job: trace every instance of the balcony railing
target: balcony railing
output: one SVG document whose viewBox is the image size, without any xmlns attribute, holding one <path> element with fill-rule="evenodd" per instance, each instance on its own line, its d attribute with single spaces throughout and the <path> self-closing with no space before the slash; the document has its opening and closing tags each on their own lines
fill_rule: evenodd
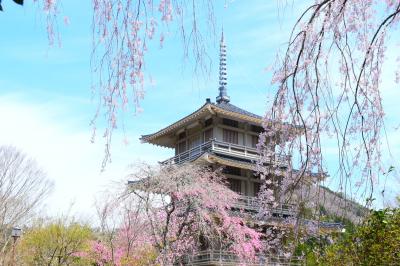
<svg viewBox="0 0 400 266">
<path fill-rule="evenodd" d="M 320 228 L 325 229 L 343 229 L 344 227 L 344 225 L 343 224 L 339 222 L 334 222 L 322 221 L 308 220 L 306 219 L 302 221 L 303 223 L 303 225 L 313 225 Z"/>
<path fill-rule="evenodd" d="M 259 154 L 257 149 L 241 145 L 234 144 L 220 141 L 214 139 L 201 144 L 177 155 L 160 163 L 163 164 L 181 164 L 192 161 L 196 159 L 206 152 L 213 152 L 219 154 L 255 161 L 259 159 Z M 289 157 L 275 154 L 271 153 L 269 161 L 280 167 L 287 167 L 289 162 Z"/>
<path fill-rule="evenodd" d="M 237 199 L 235 203 L 233 203 L 233 208 L 245 211 L 249 211 L 253 213 L 259 213 L 261 208 L 261 204 L 260 200 L 256 197 L 246 196 L 240 195 Z M 270 214 L 270 218 L 274 219 L 275 218 L 281 218 L 296 217 L 298 213 L 296 209 L 294 204 L 279 204 L 277 207 L 268 209 Z M 313 225 L 319 228 L 326 229 L 330 229 L 339 230 L 343 229 L 343 224 L 339 222 L 318 221 L 305 219 L 301 219 L 300 223 L 304 225 Z M 255 215 L 251 217 L 256 217 Z"/>
<path fill-rule="evenodd" d="M 259 212 L 261 207 L 261 203 L 259 199 L 256 197 L 246 196 L 240 195 L 237 200 L 233 205 L 233 207 L 244 210 L 248 211 Z M 269 210 L 273 216 L 284 217 L 295 216 L 296 214 L 295 210 L 294 205 L 290 204 L 279 204 L 276 208 L 272 208 Z"/>
<path fill-rule="evenodd" d="M 301 257 L 293 257 L 289 258 L 281 256 L 274 256 L 258 255 L 255 261 L 252 262 L 240 260 L 234 253 L 223 251 L 213 250 L 209 250 L 200 252 L 194 255 L 186 256 L 184 259 L 184 265 L 191 265 L 195 266 L 206 265 L 239 265 L 244 262 L 247 265 L 258 265 L 262 266 L 266 265 L 273 266 L 292 266 L 303 265 L 304 261 Z"/>
</svg>

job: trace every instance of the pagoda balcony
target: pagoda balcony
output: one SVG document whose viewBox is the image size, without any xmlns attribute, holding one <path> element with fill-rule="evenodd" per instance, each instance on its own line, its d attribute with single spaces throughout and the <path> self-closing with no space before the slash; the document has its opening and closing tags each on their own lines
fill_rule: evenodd
<svg viewBox="0 0 400 266">
<path fill-rule="evenodd" d="M 185 256 L 183 260 L 183 265 L 190 265 L 194 266 L 207 265 L 230 266 L 231 265 L 241 265 L 244 263 L 238 256 L 233 253 L 225 251 L 215 250 L 205 250 L 192 255 Z M 304 265 L 304 261 L 301 257 L 297 257 L 293 256 L 288 258 L 283 256 L 265 255 L 257 255 L 255 261 L 251 262 L 249 261 L 244 265 L 275 266 L 291 266 Z"/>
<path fill-rule="evenodd" d="M 261 210 L 261 201 L 257 197 L 253 197 L 249 196 L 239 195 L 236 201 L 232 204 L 233 210 L 233 214 L 241 216 L 245 216 L 250 214 L 252 218 L 256 219 L 266 219 L 257 217 L 257 215 Z M 294 204 L 278 204 L 276 207 L 267 209 L 266 212 L 269 212 L 269 219 L 273 220 L 277 219 L 279 220 L 287 218 L 296 217 L 298 213 Z M 305 219 L 301 219 L 300 223 L 305 226 L 314 226 L 321 229 L 332 230 L 341 230 L 344 228 L 343 224 L 339 222 L 321 221 Z"/>
<path fill-rule="evenodd" d="M 237 199 L 235 203 L 233 203 L 233 207 L 237 209 L 257 213 L 261 210 L 261 200 L 256 197 L 240 195 Z M 268 209 L 268 210 L 273 217 L 282 217 L 280 218 L 292 217 L 296 216 L 297 212 L 295 210 L 295 206 L 292 204 L 280 204 L 274 208 L 272 208 Z"/>
<path fill-rule="evenodd" d="M 218 155 L 227 156 L 231 158 L 236 158 L 240 160 L 245 160 L 251 162 L 256 162 L 260 157 L 257 149 L 250 147 L 242 145 L 234 144 L 213 139 L 190 149 L 184 152 L 180 153 L 173 157 L 159 163 L 164 165 L 173 164 L 182 164 L 188 162 L 194 161 L 206 152 L 213 153 Z M 273 164 L 282 168 L 287 168 L 289 164 L 290 157 L 274 154 L 271 152 L 267 161 L 271 161 Z"/>
</svg>

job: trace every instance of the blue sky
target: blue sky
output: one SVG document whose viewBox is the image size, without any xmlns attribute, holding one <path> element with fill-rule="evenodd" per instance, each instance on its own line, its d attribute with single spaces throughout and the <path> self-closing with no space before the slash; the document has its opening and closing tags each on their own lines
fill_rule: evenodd
<svg viewBox="0 0 400 266">
<path fill-rule="evenodd" d="M 44 17 L 41 12 L 28 1 L 24 7 L 17 6 L 6 0 L 2 3 L 5 10 L 0 16 L 0 119 L 1 123 L 0 144 L 13 144 L 37 159 L 55 183 L 55 190 L 46 204 L 47 213 L 54 215 L 70 211 L 88 219 L 92 218 L 94 200 L 99 193 L 113 186 L 113 182 L 124 179 L 129 170 L 128 165 L 139 160 L 155 163 L 171 156 L 174 151 L 139 143 L 139 135 L 151 133 L 188 114 L 203 104 L 206 98 L 216 99 L 218 84 L 218 35 L 208 40 L 208 53 L 212 61 L 209 75 L 194 76 L 192 61 L 184 61 L 180 40 L 172 25 L 163 47 L 153 44 L 146 58 L 146 71 L 155 81 L 155 85 L 148 87 L 142 105 L 144 112 L 139 115 L 125 112 L 124 117 L 129 145 L 124 146 L 122 131 L 117 131 L 113 139 L 112 162 L 104 173 L 100 173 L 104 142 L 98 137 L 94 144 L 90 144 L 91 130 L 89 124 L 97 106 L 91 99 L 90 55 L 91 51 L 91 1 L 62 0 L 59 29 L 61 38 L 61 46 L 48 47 Z M 287 6 L 284 12 L 276 1 L 225 1 L 216 1 L 216 27 L 218 32 L 223 23 L 228 50 L 228 90 L 232 103 L 260 115 L 264 114 L 272 89 L 270 83 L 271 74 L 264 70 L 274 62 L 276 54 L 288 38 L 290 27 L 304 3 Z M 398 109 L 395 102 L 390 100 L 400 96 L 398 90 L 388 90 L 383 93 L 390 99 L 384 102 L 391 115 Z M 400 139 L 395 132 L 390 130 L 394 154 L 399 154 Z M 66 27 L 62 22 L 64 16 L 69 16 L 70 24 Z M 394 127 L 394 118 L 389 117 L 389 127 Z M 222 7 L 228 2 L 228 8 Z"/>
</svg>

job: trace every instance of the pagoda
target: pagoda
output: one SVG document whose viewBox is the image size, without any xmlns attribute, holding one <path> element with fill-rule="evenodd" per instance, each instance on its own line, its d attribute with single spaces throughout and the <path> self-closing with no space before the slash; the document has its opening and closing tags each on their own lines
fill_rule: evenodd
<svg viewBox="0 0 400 266">
<path fill-rule="evenodd" d="M 210 164 L 215 166 L 222 166 L 228 182 L 231 189 L 240 195 L 242 207 L 247 208 L 254 208 L 255 201 L 263 181 L 254 173 L 255 165 L 259 157 L 259 153 L 256 147 L 260 133 L 264 131 L 262 125 L 263 117 L 245 110 L 231 103 L 227 91 L 226 45 L 222 34 L 220 45 L 219 88 L 219 93 L 214 104 L 208 97 L 205 104 L 191 114 L 152 134 L 144 135 L 140 138 L 142 142 L 149 143 L 164 147 L 175 149 L 175 156 L 159 163 L 164 165 L 173 164 L 181 164 L 189 162 Z M 271 149 L 271 158 L 269 162 L 282 171 L 287 170 L 290 165 L 290 157 L 277 155 Z"/>
<path fill-rule="evenodd" d="M 258 115 L 245 110 L 231 103 L 227 88 L 226 44 L 222 33 L 220 44 L 219 83 L 219 92 L 214 103 L 208 97 L 202 106 L 190 114 L 160 130 L 152 134 L 144 135 L 140 138 L 142 142 L 169 148 L 176 150 L 174 156 L 161 162 L 162 165 L 180 165 L 186 163 L 195 163 L 209 165 L 215 169 L 222 168 L 230 189 L 238 193 L 239 197 L 233 207 L 241 213 L 245 212 L 257 222 L 257 214 L 260 209 L 260 203 L 257 196 L 264 181 L 255 173 L 255 166 L 260 156 L 256 146 L 259 140 L 260 133 L 264 131 L 262 117 Z M 235 259 L 228 253 L 210 251 L 190 258 L 190 265 L 236 265 Z M 285 203 L 271 209 L 271 218 L 267 221 L 258 221 L 258 225 L 268 226 L 272 224 L 275 226 L 286 219 L 297 217 L 297 213 L 291 204 Z M 272 146 L 269 164 L 279 171 L 287 171 L 291 168 L 290 156 L 280 155 L 274 152 L 276 148 Z M 290 264 L 284 258 L 276 257 L 265 260 L 267 265 L 301 265 L 301 261 L 292 258 Z M 341 228 L 341 223 L 322 223 L 318 224 L 322 228 L 337 230 Z M 278 145 L 280 141 L 286 141 L 278 136 L 274 140 L 274 145 Z M 290 126 L 296 134 L 302 134 L 300 130 Z M 307 219 L 302 222 L 307 224 Z"/>
</svg>

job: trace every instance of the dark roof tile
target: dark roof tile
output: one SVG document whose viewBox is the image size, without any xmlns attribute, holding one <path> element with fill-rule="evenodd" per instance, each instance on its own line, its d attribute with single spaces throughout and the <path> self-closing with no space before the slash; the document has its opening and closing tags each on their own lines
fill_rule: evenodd
<svg viewBox="0 0 400 266">
<path fill-rule="evenodd" d="M 227 111 L 233 112 L 259 119 L 262 119 L 262 117 L 253 113 L 249 112 L 238 107 L 232 104 L 224 102 L 220 102 L 222 103 L 213 103 L 214 106 L 218 107 Z"/>
</svg>

